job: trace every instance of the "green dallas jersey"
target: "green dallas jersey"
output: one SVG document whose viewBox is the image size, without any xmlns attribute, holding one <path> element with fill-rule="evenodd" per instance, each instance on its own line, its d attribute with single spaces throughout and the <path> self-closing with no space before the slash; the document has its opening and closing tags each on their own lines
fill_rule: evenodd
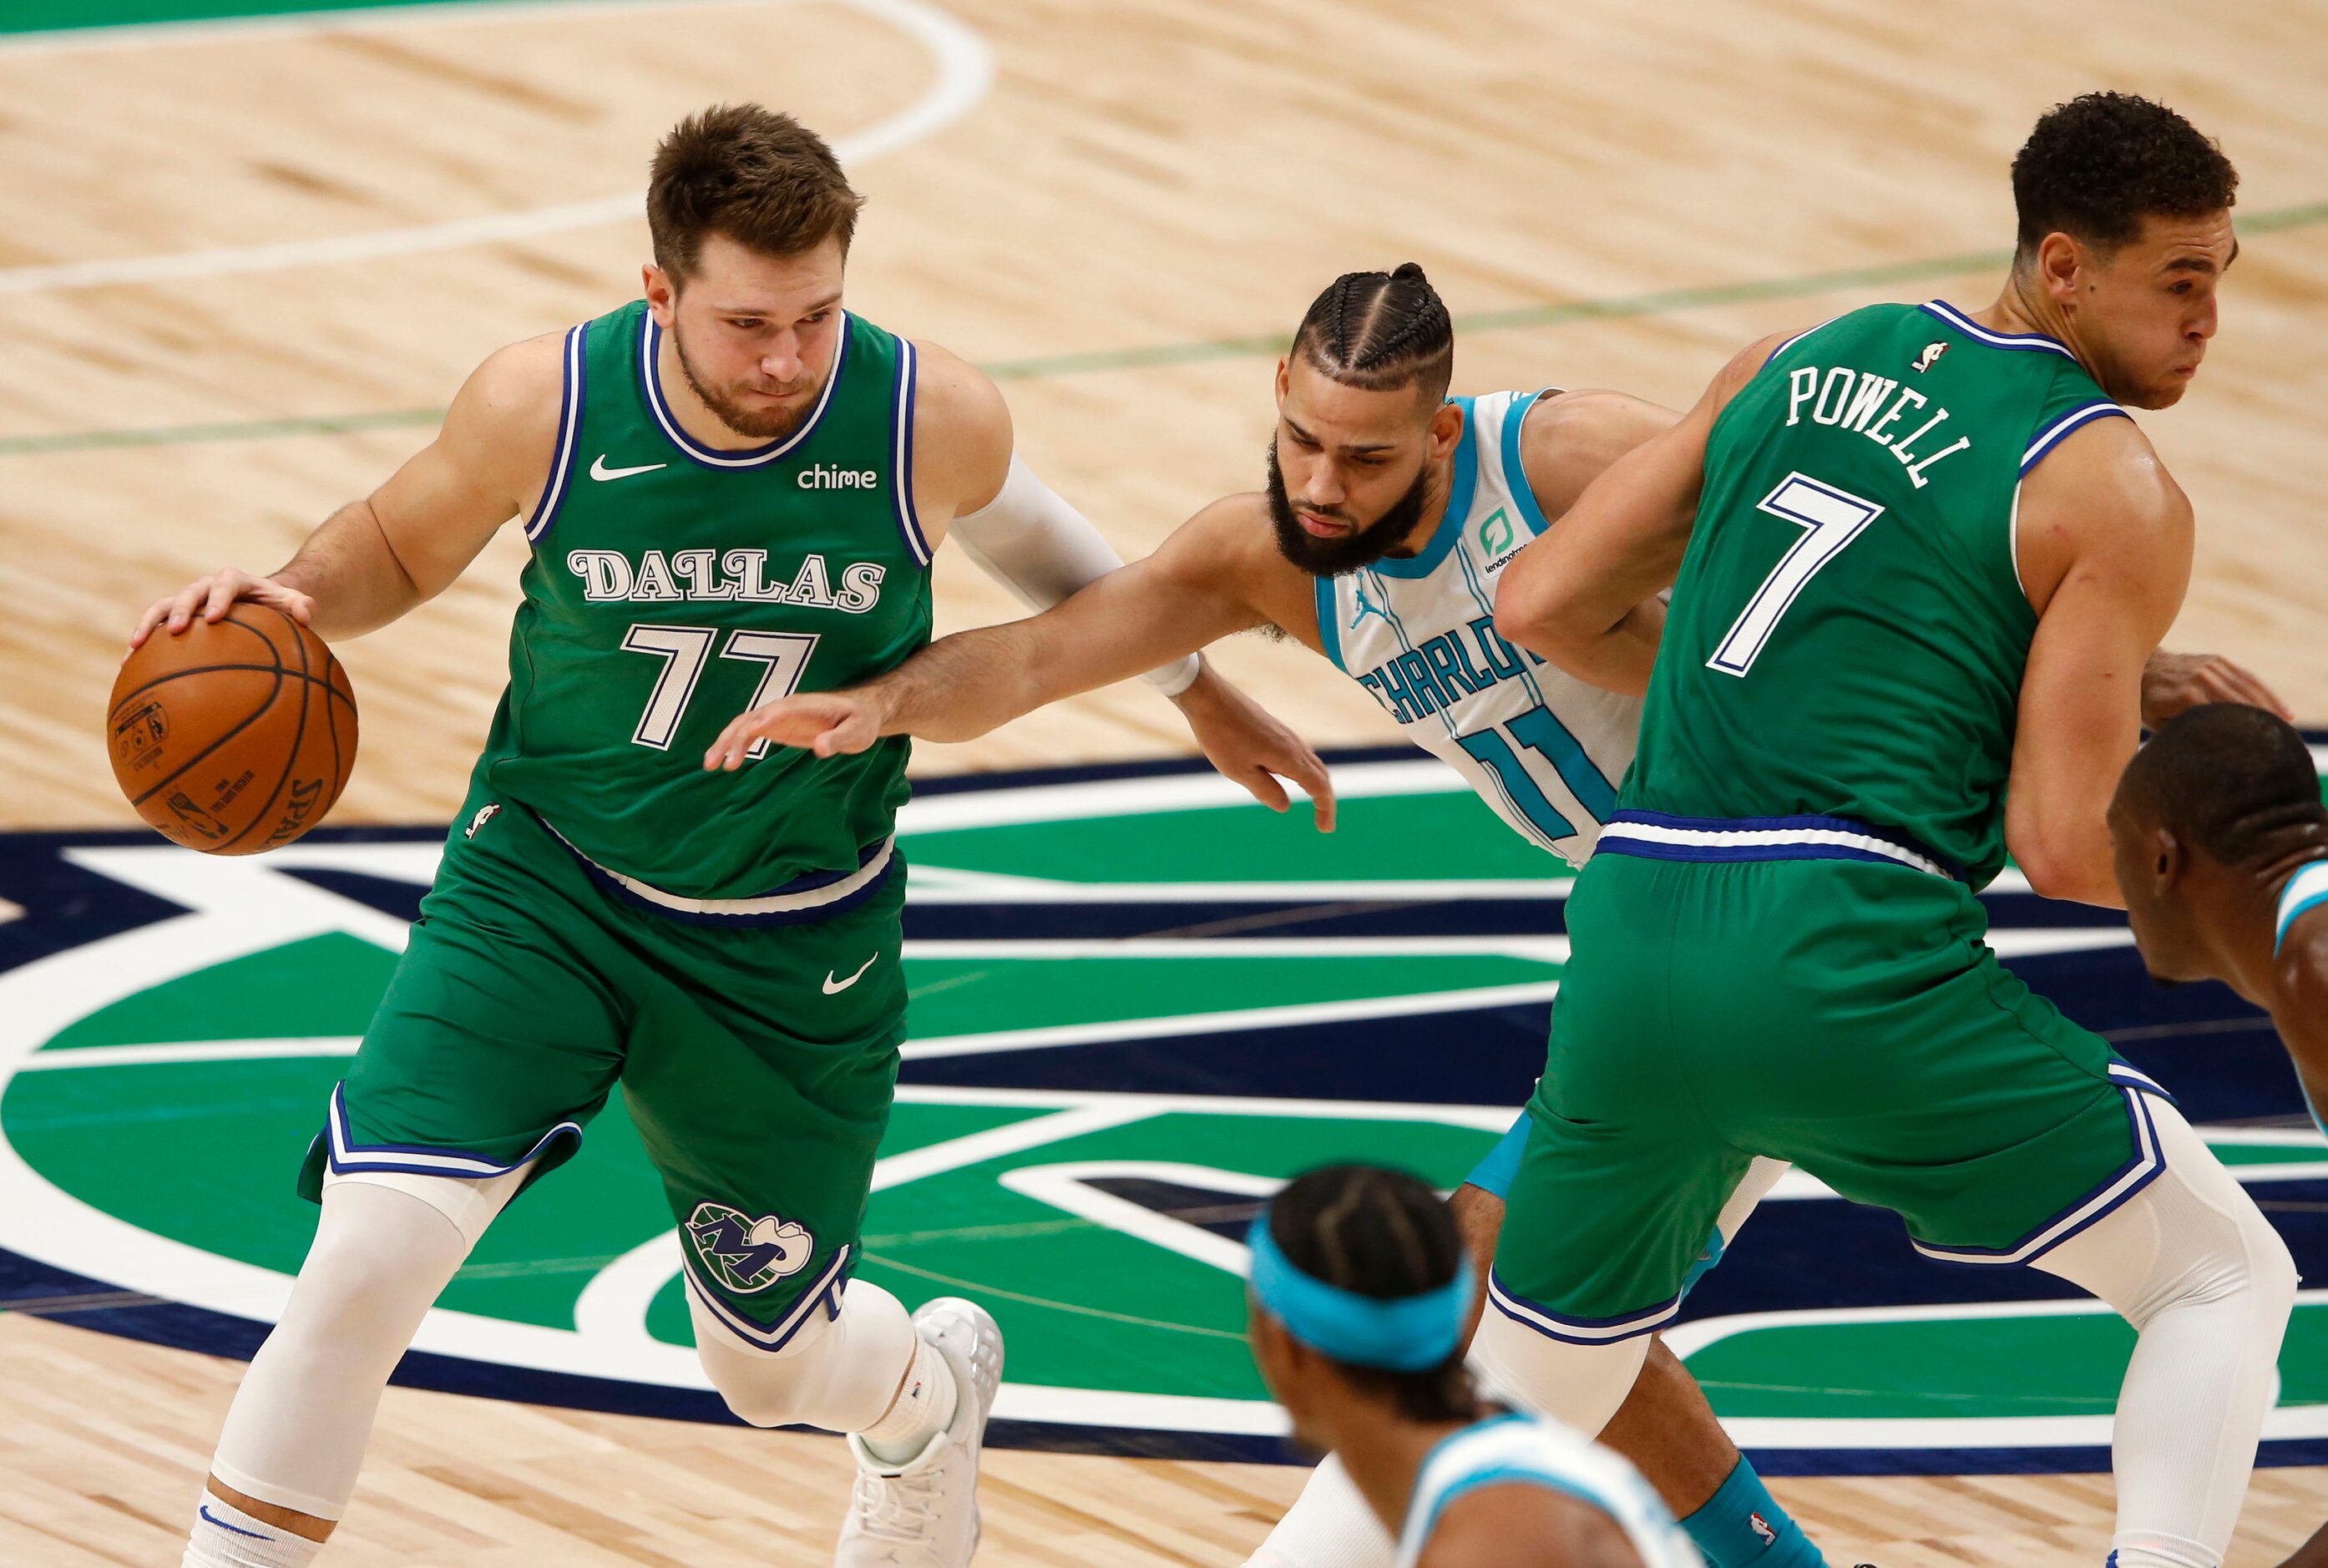
<svg viewBox="0 0 2328 1568">
<path fill-rule="evenodd" d="M 784 694 L 844 688 L 893 668 L 930 639 L 929 550 L 914 514 L 910 492 L 915 357 L 909 343 L 846 314 L 832 370 L 818 405 L 794 434 L 753 451 L 707 448 L 679 427 L 653 372 L 661 334 L 643 300 L 572 329 L 566 341 L 565 399 L 552 474 L 526 532 L 532 546 L 511 643 L 511 678 L 477 769 L 494 802 L 526 807 L 587 859 L 654 903 L 753 899 L 770 915 L 819 907 L 886 873 L 896 811 L 906 797 L 905 737 L 886 738 L 862 755 L 825 758 L 781 748 L 730 774 L 703 771 L 703 751 L 737 713 Z"/>
<path fill-rule="evenodd" d="M 1982 886 L 2004 865 L 2004 806 L 2022 674 L 2037 619 L 2018 580 L 2014 531 L 2021 480 L 2069 432 L 2122 411 L 2055 339 L 1988 331 L 1944 303 L 1861 308 L 1785 343 L 1718 416 L 1707 444 L 1703 492 L 1646 702 L 1638 750 L 1619 800 L 1686 859 L 1692 819 L 1719 819 L 1732 831 L 1760 819 L 1834 816 L 1906 838 Z"/>
</svg>

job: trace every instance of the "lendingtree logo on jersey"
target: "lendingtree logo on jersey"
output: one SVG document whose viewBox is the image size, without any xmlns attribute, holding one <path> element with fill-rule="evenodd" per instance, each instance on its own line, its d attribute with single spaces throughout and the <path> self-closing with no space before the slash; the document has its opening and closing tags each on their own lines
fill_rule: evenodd
<svg viewBox="0 0 2328 1568">
<path fill-rule="evenodd" d="M 1385 1160 L 1451 1188 L 1497 1139 L 1541 1066 L 1545 1016 L 1566 956 L 1564 873 L 1513 837 L 1442 764 L 1404 752 L 1337 761 L 1344 809 L 1334 836 L 1267 812 L 1207 773 L 1004 777 L 923 789 L 899 824 L 912 871 L 903 955 L 913 1026 L 857 1256 L 858 1272 L 907 1300 L 968 1294 L 993 1310 L 1009 1341 L 997 1440 L 1195 1456 L 1269 1453 L 1284 1430 L 1245 1353 L 1243 1232 L 1260 1204 L 1291 1175 L 1333 1160 Z M 314 1223 L 292 1178 L 390 972 L 440 852 L 441 829 L 356 835 L 328 830 L 260 858 L 210 859 L 136 834 L 0 837 L 0 896 L 24 912 L 0 930 L 0 1261 L 14 1307 L 46 1300 L 72 1323 L 246 1356 L 285 1302 Z M 1798 1172 L 1780 1183 L 1666 1336 L 1767 1470 L 2100 1467 L 2131 1335 L 2115 1316 L 2034 1270 L 1948 1267 L 1917 1258 L 1892 1216 L 1847 1204 Z M 845 1238 L 793 1232 L 783 1216 L 710 1201 L 675 1218 L 616 1091 L 574 1154 L 497 1219 L 423 1327 L 400 1377 L 477 1393 L 720 1419 L 692 1349 L 683 1268 L 748 1295 L 831 1257 Z M 2150 988 L 2116 919 L 2035 899 L 2010 872 L 1985 899 L 2006 959 L 2167 1084 L 2317 1279 L 2328 1276 L 2328 1159 L 2267 1025 L 2217 988 Z M 2328 1300 L 2308 1291 L 2296 1307 L 2267 1458 L 2328 1458 Z"/>
<path fill-rule="evenodd" d="M 814 1239 L 804 1226 L 770 1215 L 755 1218 L 733 1207 L 708 1201 L 698 1205 L 685 1225 L 701 1264 L 728 1290 L 739 1293 L 756 1293 L 801 1272 L 809 1263 L 814 1250 Z"/>
</svg>

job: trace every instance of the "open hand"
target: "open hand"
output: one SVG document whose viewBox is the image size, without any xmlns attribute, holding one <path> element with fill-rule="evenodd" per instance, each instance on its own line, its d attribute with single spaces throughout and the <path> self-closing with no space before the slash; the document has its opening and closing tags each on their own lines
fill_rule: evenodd
<svg viewBox="0 0 2328 1568">
<path fill-rule="evenodd" d="M 764 755 L 768 745 L 790 746 L 810 751 L 819 756 L 862 753 L 881 737 L 881 713 L 878 704 L 857 690 L 803 694 L 780 699 L 747 711 L 729 723 L 706 753 L 703 765 L 707 771 L 736 771 L 748 756 Z"/>
<path fill-rule="evenodd" d="M 268 577 L 255 577 L 231 568 L 225 568 L 200 578 L 173 595 L 158 599 L 145 611 L 130 635 L 129 651 L 141 647 L 157 627 L 164 625 L 171 635 L 182 634 L 198 615 L 205 622 L 217 623 L 236 601 L 244 600 L 270 606 L 285 612 L 305 625 L 312 622 L 314 603 L 308 596 Z"/>
<path fill-rule="evenodd" d="M 1198 745 L 1216 769 L 1275 812 L 1287 812 L 1291 803 L 1281 779 L 1291 780 L 1310 796 L 1318 831 L 1331 833 L 1336 822 L 1336 798 L 1328 769 L 1314 749 L 1278 719 L 1207 666 L 1189 688 L 1175 699 Z"/>
<path fill-rule="evenodd" d="M 2283 701 L 2261 680 L 2234 662 L 2217 654 L 2180 654 L 2159 650 L 2146 662 L 2142 681 L 2141 706 L 2143 725 L 2154 730 L 2185 709 L 2206 703 L 2227 702 L 2259 707 L 2292 723 L 2295 717 Z"/>
</svg>

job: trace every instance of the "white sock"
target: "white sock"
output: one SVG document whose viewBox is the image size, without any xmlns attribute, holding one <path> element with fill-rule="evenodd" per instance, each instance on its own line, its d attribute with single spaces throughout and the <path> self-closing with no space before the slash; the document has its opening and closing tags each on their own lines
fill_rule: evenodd
<svg viewBox="0 0 2328 1568">
<path fill-rule="evenodd" d="M 182 1568 L 303 1568 L 314 1560 L 324 1545 L 258 1520 L 205 1491 L 182 1563 Z"/>
<path fill-rule="evenodd" d="M 887 1463 L 907 1463 L 923 1452 L 932 1437 L 949 1427 L 957 1410 L 958 1392 L 952 1366 L 940 1353 L 916 1333 L 912 1359 L 890 1407 L 878 1420 L 858 1434 L 871 1455 Z"/>
<path fill-rule="evenodd" d="M 1246 1564 L 1246 1568 L 1392 1568 L 1396 1545 L 1348 1477 L 1338 1456 L 1329 1456 L 1313 1470 L 1301 1493 Z"/>
</svg>

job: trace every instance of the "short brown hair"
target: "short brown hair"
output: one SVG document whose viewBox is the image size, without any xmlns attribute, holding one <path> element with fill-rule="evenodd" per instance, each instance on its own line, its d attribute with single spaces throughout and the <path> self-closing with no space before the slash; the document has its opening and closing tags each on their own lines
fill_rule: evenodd
<svg viewBox="0 0 2328 1568">
<path fill-rule="evenodd" d="M 749 103 L 717 106 L 683 119 L 661 141 L 652 161 L 647 214 L 655 262 L 682 283 L 694 269 L 706 235 L 718 232 L 753 250 L 774 257 L 798 256 L 837 236 L 845 255 L 861 203 L 826 141 L 788 116 Z"/>
<path fill-rule="evenodd" d="M 2234 203 L 2239 174 L 2218 146 L 2172 108 L 2136 95 L 2094 91 L 2056 106 L 2042 115 L 2012 164 L 2012 180 L 2017 211 L 2017 252 L 2023 258 L 2032 255 L 2049 233 L 2061 231 L 2107 254 L 2136 237 L 2146 216 L 2196 219 L 2229 210 Z"/>
</svg>

